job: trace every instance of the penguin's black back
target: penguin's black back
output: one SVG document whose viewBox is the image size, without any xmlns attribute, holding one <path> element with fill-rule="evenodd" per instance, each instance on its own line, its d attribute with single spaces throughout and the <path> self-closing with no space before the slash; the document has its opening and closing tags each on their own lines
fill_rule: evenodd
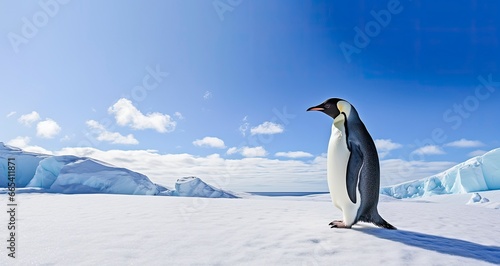
<svg viewBox="0 0 500 266">
<path fill-rule="evenodd" d="M 391 229 L 397 229 L 385 221 L 378 213 L 377 206 L 379 198 L 380 182 L 380 169 L 378 153 L 374 142 L 372 138 L 354 107 L 351 105 L 352 109 L 346 122 L 346 130 L 348 146 L 352 149 L 358 149 L 362 156 L 362 165 L 359 176 L 359 188 L 361 199 L 361 203 L 357 215 L 356 221 L 371 222 L 379 226 Z"/>
</svg>

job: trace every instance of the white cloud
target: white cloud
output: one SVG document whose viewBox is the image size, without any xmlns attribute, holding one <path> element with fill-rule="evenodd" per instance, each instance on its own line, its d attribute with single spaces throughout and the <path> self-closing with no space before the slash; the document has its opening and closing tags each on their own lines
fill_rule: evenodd
<svg viewBox="0 0 500 266">
<path fill-rule="evenodd" d="M 33 145 L 28 146 L 21 149 L 28 152 L 43 154 L 49 155 L 53 155 L 53 152 L 45 149 L 45 148 L 39 146 Z"/>
<path fill-rule="evenodd" d="M 126 136 L 124 136 L 117 132 L 111 132 L 106 129 L 103 125 L 94 120 L 90 120 L 86 121 L 87 126 L 94 131 L 97 135 L 96 139 L 99 141 L 104 141 L 109 142 L 113 144 L 125 144 L 134 145 L 139 144 L 138 140 L 132 135 L 134 134 L 129 134 Z"/>
<path fill-rule="evenodd" d="M 32 112 L 28 114 L 21 115 L 21 116 L 18 120 L 18 122 L 27 126 L 31 126 L 31 124 L 39 120 L 40 120 L 40 118 L 39 114 L 35 111 Z"/>
<path fill-rule="evenodd" d="M 473 151 L 469 153 L 468 152 L 468 156 L 473 157 L 484 155 L 487 151 L 483 150 L 476 150 L 474 151 Z"/>
<path fill-rule="evenodd" d="M 175 130 L 176 122 L 172 120 L 170 116 L 166 114 L 162 114 L 157 112 L 149 113 L 145 115 L 134 106 L 130 100 L 123 98 L 121 98 L 112 106 L 108 110 L 109 113 L 114 115 L 116 120 L 117 124 L 123 126 L 129 126 L 134 129 L 144 130 L 145 129 L 153 129 L 157 131 L 162 133 L 169 132 Z"/>
<path fill-rule="evenodd" d="M 223 140 L 216 137 L 205 137 L 202 139 L 198 139 L 194 141 L 193 140 L 193 145 L 201 147 L 210 147 L 223 149 L 226 148 L 226 147 Z"/>
<path fill-rule="evenodd" d="M 263 157 L 267 155 L 267 151 L 261 146 L 255 147 L 248 147 L 244 146 L 246 147 L 242 147 L 240 151 L 241 155 L 245 157 Z"/>
<path fill-rule="evenodd" d="M 462 138 L 462 139 L 445 144 L 445 146 L 460 148 L 474 148 L 484 146 L 484 143 L 480 142 L 482 141 L 474 140 L 469 140 Z"/>
<path fill-rule="evenodd" d="M 124 167 L 147 175 L 153 182 L 168 186 L 174 184 L 177 179 L 184 176 L 197 176 L 212 185 L 237 191 L 327 191 L 326 170 L 326 164 L 322 158 L 308 162 L 304 162 L 297 160 L 284 160 L 260 158 L 225 159 L 217 154 L 213 154 L 202 157 L 189 154 L 161 154 L 155 151 L 141 150 L 113 150 L 103 151 L 93 148 L 65 148 L 57 152 L 58 155 L 67 154 L 79 156 L 88 156 L 120 167 Z"/>
<path fill-rule="evenodd" d="M 413 153 L 421 155 L 438 155 L 445 154 L 445 153 L 439 146 L 433 145 L 426 145 L 428 146 L 424 146 L 417 149 L 412 152 Z"/>
<path fill-rule="evenodd" d="M 24 136 L 26 137 L 19 136 L 15 138 L 8 141 L 6 144 L 14 147 L 21 148 L 21 149 L 27 147 L 31 139 L 29 138 L 31 137 Z"/>
<path fill-rule="evenodd" d="M 87 156 L 142 173 L 150 177 L 153 182 L 169 186 L 174 183 L 177 178 L 185 176 L 198 176 L 212 185 L 236 191 L 289 191 L 328 191 L 326 176 L 326 154 L 318 156 L 309 161 L 260 158 L 225 159 L 216 154 L 203 157 L 187 154 L 161 154 L 156 151 L 148 150 L 113 150 L 103 151 L 93 148 L 65 148 L 55 154 L 71 154 L 79 156 Z M 427 177 L 436 174 L 453 166 L 455 162 L 440 162 L 406 161 L 398 159 L 381 160 L 381 185 L 385 186 Z"/>
<path fill-rule="evenodd" d="M 44 138 L 54 138 L 61 131 L 61 127 L 53 120 L 49 118 L 43 121 L 42 121 L 37 124 L 37 136 Z"/>
<path fill-rule="evenodd" d="M 252 135 L 259 134 L 278 134 L 283 132 L 284 130 L 284 126 L 282 125 L 267 121 L 261 124 L 256 127 L 251 128 L 250 132 L 251 132 Z"/>
<path fill-rule="evenodd" d="M 45 149 L 39 146 L 29 145 L 29 144 L 31 140 L 29 137 L 23 137 L 19 136 L 7 142 L 7 146 L 8 145 L 19 148 L 25 151 L 30 152 L 45 154 L 49 154 L 49 155 L 53 154 L 52 152 Z"/>
<path fill-rule="evenodd" d="M 244 136 L 245 136 L 247 131 L 249 127 L 248 118 L 248 116 L 246 116 L 242 119 L 242 123 L 239 128 L 240 133 Z"/>
<path fill-rule="evenodd" d="M 183 120 L 184 119 L 184 115 L 183 117 L 182 113 L 178 112 L 176 112 L 175 111 L 174 116 L 178 118 L 176 119 Z"/>
<path fill-rule="evenodd" d="M 8 118 L 16 114 L 18 112 L 13 111 L 9 113 L 5 116 Z"/>
<path fill-rule="evenodd" d="M 425 178 L 439 173 L 443 171 L 448 169 L 456 164 L 455 162 L 441 161 L 430 162 L 420 161 L 407 161 L 399 159 L 390 159 L 388 160 L 383 160 L 380 162 L 381 172 L 381 186 L 385 186 L 397 184 L 408 181 Z"/>
<path fill-rule="evenodd" d="M 255 147 L 251 147 L 246 146 L 239 148 L 233 147 L 228 149 L 226 153 L 229 155 L 238 153 L 243 156 L 248 158 L 259 157 L 264 157 L 268 154 L 266 150 L 261 146 Z"/>
<path fill-rule="evenodd" d="M 313 155 L 309 153 L 301 151 L 292 151 L 288 152 L 278 152 L 274 155 L 278 157 L 296 158 L 300 158 L 313 157 Z"/>
<path fill-rule="evenodd" d="M 232 147 L 228 149 L 226 153 L 229 155 L 231 155 L 237 153 L 238 153 L 239 149 L 236 147 Z"/>
<path fill-rule="evenodd" d="M 387 156 L 390 152 L 390 151 L 401 148 L 402 146 L 401 144 L 393 142 L 391 139 L 378 139 L 374 140 L 376 146 L 379 153 L 380 158 L 383 158 Z"/>
<path fill-rule="evenodd" d="M 212 92 L 208 91 L 206 91 L 203 96 L 204 99 L 207 100 L 211 98 L 212 98 Z"/>
</svg>

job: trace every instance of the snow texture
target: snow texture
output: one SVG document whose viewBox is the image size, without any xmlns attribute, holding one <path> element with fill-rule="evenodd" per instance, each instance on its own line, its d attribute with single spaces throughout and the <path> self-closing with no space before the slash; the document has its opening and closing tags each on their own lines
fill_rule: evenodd
<svg viewBox="0 0 500 266">
<path fill-rule="evenodd" d="M 82 194 L 95 193 L 141 195 L 181 196 L 217 198 L 215 197 L 230 198 L 237 198 L 233 194 L 211 186 L 196 177 L 187 177 L 177 180 L 175 185 L 176 191 L 160 185 L 155 184 L 145 175 L 123 168 L 118 167 L 90 158 L 65 155 L 61 156 L 52 156 L 25 152 L 19 149 L 4 145 L 0 141 L 0 175 L 7 173 L 7 166 L 8 158 L 15 158 L 16 168 L 16 188 L 30 187 L 31 191 L 70 194 Z M 1 175 L 0 187 L 7 187 L 7 178 Z"/>
<path fill-rule="evenodd" d="M 228 199 L 116 195 L 100 194 L 76 195 L 27 193 L 16 195 L 19 203 L 18 255 L 16 259 L 7 258 L 5 246 L 0 254 L 0 265 L 191 265 L 195 266 L 266 265 L 306 266 L 323 265 L 382 265 L 386 266 L 455 265 L 500 265 L 500 259 L 500 190 L 480 193 L 490 199 L 490 203 L 466 205 L 471 194 L 444 195 L 435 197 L 399 200 L 383 195 L 378 206 L 383 217 L 399 230 L 387 230 L 365 223 L 359 223 L 351 229 L 331 229 L 327 223 L 342 217 L 342 212 L 333 206 L 328 194 L 299 197 L 275 197 L 255 196 L 238 200 Z M 0 226 L 0 237 L 8 236 L 7 226 Z"/>
<path fill-rule="evenodd" d="M 472 158 L 445 171 L 436 175 L 426 178 L 407 182 L 392 186 L 385 187 L 381 189 L 381 193 L 387 195 L 397 198 L 411 198 L 425 196 L 445 194 L 460 194 L 479 191 L 496 190 L 500 189 L 500 148 L 491 151 L 481 156 Z"/>
</svg>

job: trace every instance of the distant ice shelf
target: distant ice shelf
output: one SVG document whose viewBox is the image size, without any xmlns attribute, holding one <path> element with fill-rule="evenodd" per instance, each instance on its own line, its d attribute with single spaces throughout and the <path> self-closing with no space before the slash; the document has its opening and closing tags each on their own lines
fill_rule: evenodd
<svg viewBox="0 0 500 266">
<path fill-rule="evenodd" d="M 114 166 L 101 161 L 86 157 L 80 157 L 69 155 L 55 156 L 25 152 L 20 149 L 6 145 L 0 142 L 0 188 L 6 191 L 8 183 L 6 176 L 8 168 L 8 158 L 14 158 L 15 167 L 16 188 L 31 188 L 31 190 L 23 189 L 25 191 L 72 194 L 83 194 L 94 193 L 140 195 L 179 196 L 217 198 L 238 198 L 231 193 L 209 185 L 197 177 L 187 177 L 179 178 L 175 184 L 175 189 L 153 183 L 147 176 L 128 169 Z"/>
<path fill-rule="evenodd" d="M 436 175 L 429 177 L 382 188 L 380 193 L 397 198 L 411 198 L 434 195 L 447 194 L 461 194 L 465 193 L 500 189 L 500 147 L 488 152 L 481 156 L 474 157 L 447 170 Z"/>
</svg>

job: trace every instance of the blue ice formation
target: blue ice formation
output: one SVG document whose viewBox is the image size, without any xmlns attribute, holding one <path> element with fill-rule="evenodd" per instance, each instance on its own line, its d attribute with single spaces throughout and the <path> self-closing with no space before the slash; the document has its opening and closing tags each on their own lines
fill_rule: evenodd
<svg viewBox="0 0 500 266">
<path fill-rule="evenodd" d="M 0 141 L 0 188 L 7 188 L 8 184 L 7 174 L 8 170 L 8 158 L 15 158 L 11 162 L 15 163 L 15 172 L 16 188 L 32 188 L 24 191 L 73 194 L 103 193 L 108 194 L 151 195 L 220 198 L 237 198 L 233 194 L 211 186 L 196 177 L 187 177 L 178 179 L 175 185 L 175 190 L 154 183 L 146 176 L 128 169 L 117 167 L 95 159 L 69 155 L 55 156 L 26 152 L 20 149 L 5 145 Z"/>
<path fill-rule="evenodd" d="M 474 157 L 447 170 L 436 175 L 429 177 L 382 188 L 380 193 L 397 198 L 411 198 L 425 196 L 445 194 L 460 194 L 479 191 L 496 190 L 500 189 L 500 147 L 488 152 L 481 156 Z"/>
</svg>

